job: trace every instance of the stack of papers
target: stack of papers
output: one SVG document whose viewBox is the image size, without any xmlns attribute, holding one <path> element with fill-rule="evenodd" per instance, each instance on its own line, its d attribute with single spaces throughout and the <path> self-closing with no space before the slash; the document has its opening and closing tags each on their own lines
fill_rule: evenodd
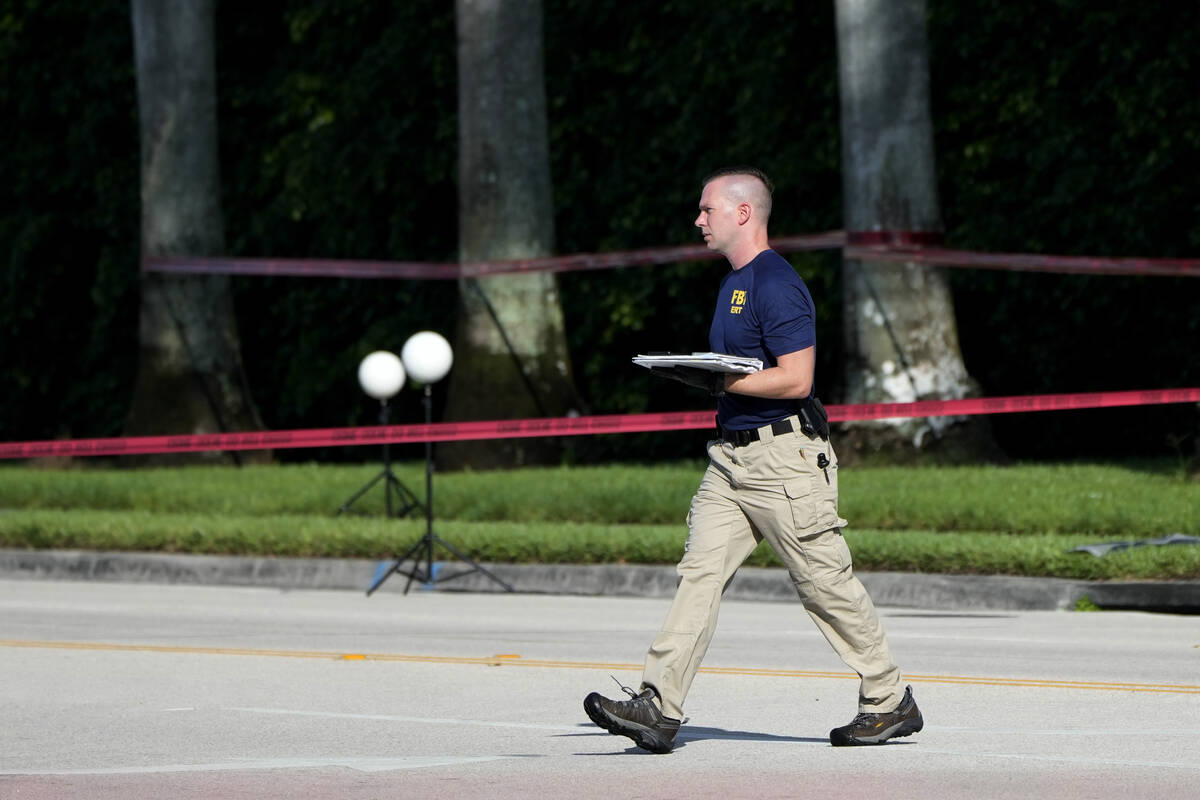
<svg viewBox="0 0 1200 800">
<path fill-rule="evenodd" d="M 690 354 L 672 354 L 638 355 L 632 359 L 633 363 L 647 368 L 660 367 L 687 366 L 716 372 L 735 373 L 753 373 L 762 369 L 762 363 L 759 359 L 708 352 L 695 352 Z"/>
</svg>

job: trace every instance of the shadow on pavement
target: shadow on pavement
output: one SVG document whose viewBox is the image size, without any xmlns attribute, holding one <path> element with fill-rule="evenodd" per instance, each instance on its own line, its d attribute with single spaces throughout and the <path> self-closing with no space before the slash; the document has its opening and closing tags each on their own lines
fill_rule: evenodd
<svg viewBox="0 0 1200 800">
<path fill-rule="evenodd" d="M 729 730 L 711 727 L 685 726 L 680 729 L 674 750 L 687 746 L 687 742 L 713 739 L 761 742 L 789 742 L 819 744 L 829 744 L 828 736 L 808 737 L 784 736 L 751 731 Z M 580 733 L 571 735 L 600 735 L 615 736 L 589 723 L 580 723 Z M 641 753 L 648 755 L 654 755 L 635 746 L 625 747 L 624 752 Z M 616 744 L 628 744 L 630 740 L 617 734 L 616 739 L 622 740 Z"/>
</svg>

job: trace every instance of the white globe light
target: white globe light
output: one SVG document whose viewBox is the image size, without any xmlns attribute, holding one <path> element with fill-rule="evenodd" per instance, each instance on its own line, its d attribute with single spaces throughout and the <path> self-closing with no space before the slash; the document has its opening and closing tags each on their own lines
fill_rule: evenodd
<svg viewBox="0 0 1200 800">
<path fill-rule="evenodd" d="M 358 371 L 358 380 L 365 393 L 376 399 L 385 400 L 395 395 L 404 384 L 406 377 L 404 366 L 401 361 L 395 354 L 388 351 L 375 351 L 366 356 L 360 364 Z"/>
<path fill-rule="evenodd" d="M 453 354 L 449 342 L 441 335 L 433 331 L 424 331 L 411 335 L 402 348 L 401 357 L 409 375 L 415 381 L 426 383 L 434 383 L 443 378 L 449 371 L 453 362 Z"/>
</svg>

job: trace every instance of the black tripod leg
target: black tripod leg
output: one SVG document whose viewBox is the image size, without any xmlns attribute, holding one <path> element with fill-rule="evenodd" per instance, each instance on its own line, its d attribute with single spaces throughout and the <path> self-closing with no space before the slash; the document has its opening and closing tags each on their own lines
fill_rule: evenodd
<svg viewBox="0 0 1200 800">
<path fill-rule="evenodd" d="M 348 510 L 350 506 L 367 492 L 379 481 L 388 475 L 387 470 L 380 472 L 349 499 L 340 506 L 337 513 L 340 515 L 344 511 Z"/>
<path fill-rule="evenodd" d="M 485 568 L 453 545 L 434 534 L 433 539 L 448 550 L 461 561 L 468 564 L 471 568 L 450 576 L 443 580 L 448 580 L 468 574 L 474 571 L 478 571 L 500 585 L 508 592 L 514 592 L 512 586 Z"/>
<path fill-rule="evenodd" d="M 366 591 L 368 597 L 393 574 L 402 572 L 401 565 L 428 544 L 431 553 L 432 543 L 428 541 L 428 537 L 422 537 L 407 551 L 402 555 L 396 558 L 390 568 L 376 576 Z M 411 572 L 403 573 L 409 575 L 409 580 L 404 590 L 406 594 L 413 579 L 420 571 L 420 557 L 416 556 L 414 560 L 414 566 Z M 426 576 L 426 581 L 432 580 L 432 575 Z"/>
<path fill-rule="evenodd" d="M 434 574 L 435 568 L 431 565 L 427 573 L 423 573 L 418 566 L 420 560 L 415 558 L 413 570 L 405 574 L 409 575 L 402 593 L 407 594 L 413 582 L 418 574 L 424 575 L 424 582 L 431 585 L 434 580 Z M 429 547 L 432 548 L 432 543 Z"/>
<path fill-rule="evenodd" d="M 414 493 L 410 490 L 393 474 L 389 472 L 387 476 L 387 491 L 394 494 L 400 506 L 393 516 L 402 517 L 414 509 L 422 508 L 422 505 Z"/>
</svg>

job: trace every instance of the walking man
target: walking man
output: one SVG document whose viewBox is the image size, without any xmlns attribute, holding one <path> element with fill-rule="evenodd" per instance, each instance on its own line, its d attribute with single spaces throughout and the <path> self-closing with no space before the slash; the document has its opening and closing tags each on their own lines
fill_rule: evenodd
<svg viewBox="0 0 1200 800">
<path fill-rule="evenodd" d="M 815 313 L 808 289 L 789 263 L 767 245 L 772 185 L 762 172 L 751 167 L 719 170 L 704 181 L 696 223 L 709 247 L 725 256 L 733 269 L 722 279 L 709 336 L 710 351 L 761 359 L 765 368 L 750 374 L 724 374 L 678 366 L 655 373 L 706 390 L 717 398 L 717 437 L 706 444 L 710 462 L 690 506 L 686 550 L 677 568 L 680 581 L 664 625 L 648 651 L 639 691 L 623 687 L 631 698 L 615 701 L 592 692 L 583 700 L 586 713 L 599 727 L 631 739 L 641 748 L 658 753 L 670 752 L 683 719 L 683 703 L 715 630 L 722 593 L 742 563 L 764 538 L 783 562 L 807 612 L 844 662 L 860 676 L 858 714 L 850 723 L 830 731 L 833 746 L 876 744 L 920 731 L 924 722 L 909 688 L 905 689 L 872 600 L 852 571 L 851 556 L 840 532 L 847 522 L 838 516 L 837 463 L 824 410 L 813 392 L 815 357 Z"/>
</svg>

